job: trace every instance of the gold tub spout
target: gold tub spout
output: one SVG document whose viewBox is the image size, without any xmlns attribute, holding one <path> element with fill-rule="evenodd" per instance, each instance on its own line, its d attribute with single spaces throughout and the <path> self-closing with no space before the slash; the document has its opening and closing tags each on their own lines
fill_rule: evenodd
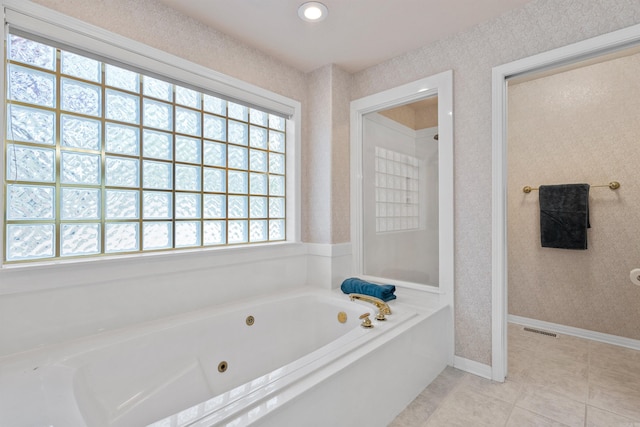
<svg viewBox="0 0 640 427">
<path fill-rule="evenodd" d="M 385 320 L 384 316 L 392 314 L 389 306 L 382 300 L 372 296 L 354 293 L 348 295 L 351 300 L 360 300 L 368 302 L 375 305 L 378 308 L 379 312 L 375 319 L 379 320 Z"/>
</svg>

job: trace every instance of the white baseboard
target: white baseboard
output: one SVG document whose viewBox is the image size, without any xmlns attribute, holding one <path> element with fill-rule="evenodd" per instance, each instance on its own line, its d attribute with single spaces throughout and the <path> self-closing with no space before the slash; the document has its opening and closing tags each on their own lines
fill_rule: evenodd
<svg viewBox="0 0 640 427">
<path fill-rule="evenodd" d="M 577 337 L 628 348 L 636 350 L 640 350 L 640 340 L 632 339 L 604 333 L 587 330 L 534 319 L 513 315 L 508 315 L 508 322 L 518 324 L 524 326 Z"/>
<path fill-rule="evenodd" d="M 492 379 L 492 370 L 491 366 L 484 364 L 468 359 L 457 356 L 454 356 L 454 367 L 472 374 L 488 379 Z"/>
</svg>

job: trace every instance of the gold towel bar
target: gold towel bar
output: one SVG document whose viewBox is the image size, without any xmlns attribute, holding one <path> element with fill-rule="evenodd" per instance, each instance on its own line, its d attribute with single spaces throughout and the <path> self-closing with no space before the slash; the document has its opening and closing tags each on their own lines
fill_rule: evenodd
<svg viewBox="0 0 640 427">
<path fill-rule="evenodd" d="M 613 181 L 608 184 L 602 185 L 593 185 L 590 187 L 607 187 L 613 190 L 620 188 L 621 184 L 617 181 Z M 522 189 L 524 193 L 529 193 L 532 191 L 536 191 L 539 189 L 528 186 L 526 186 Z"/>
</svg>

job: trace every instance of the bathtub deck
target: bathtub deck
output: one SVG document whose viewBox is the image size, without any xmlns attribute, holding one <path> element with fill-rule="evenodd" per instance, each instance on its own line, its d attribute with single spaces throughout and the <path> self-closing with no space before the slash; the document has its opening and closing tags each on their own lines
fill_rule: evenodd
<svg viewBox="0 0 640 427">
<path fill-rule="evenodd" d="M 386 426 L 449 362 L 452 345 L 450 310 L 438 295 L 409 289 L 397 289 L 398 299 L 389 302 L 393 314 L 384 322 L 374 321 L 374 329 L 358 328 L 358 316 L 365 312 L 375 313 L 376 307 L 363 301 L 351 301 L 341 292 L 306 288 L 255 300 L 259 304 L 307 293 L 335 300 L 336 308 L 349 312 L 350 332 L 283 367 L 220 394 L 212 393 L 211 382 L 207 383 L 198 364 L 182 363 L 191 356 L 178 354 L 182 348 L 199 348 L 200 333 L 185 328 L 193 322 L 209 321 L 211 308 L 150 322 L 0 358 L 0 424 L 18 427 L 34 425 L 99 426 L 110 427 L 147 424 L 167 415 L 163 414 L 143 423 L 150 412 L 140 418 L 128 418 L 130 409 L 137 405 L 151 412 L 157 407 L 181 411 L 153 425 L 208 427 L 235 422 L 239 425 L 274 426 L 293 425 L 313 412 L 321 425 L 351 426 L 364 420 L 360 417 L 354 420 L 354 405 L 373 406 L 382 412 L 376 415 L 370 410 L 370 425 Z M 158 333 L 170 335 L 178 343 L 167 348 L 150 350 L 155 356 L 143 365 L 146 372 L 161 367 L 162 375 L 167 375 L 167 366 L 179 367 L 166 387 L 153 376 L 143 380 L 162 391 L 162 405 L 145 395 L 141 384 L 126 379 L 140 376 L 140 368 L 114 369 L 112 365 L 122 366 L 129 358 L 144 360 L 142 352 L 159 339 L 153 337 Z M 380 380 L 394 392 L 392 397 L 376 403 L 377 395 L 360 402 L 362 386 L 368 382 L 373 390 Z M 248 303 L 245 301 L 212 308 L 215 313 L 232 312 Z M 313 310 L 305 310 L 306 316 L 298 321 L 290 319 L 289 324 L 309 325 L 308 313 Z M 184 384 L 177 396 L 170 393 L 175 384 Z M 388 368 L 376 374 L 381 365 Z M 177 397 L 188 399 L 183 404 Z M 163 362 L 165 356 L 173 362 Z"/>
<path fill-rule="evenodd" d="M 398 299 L 389 302 L 393 314 L 390 319 L 396 316 L 409 316 L 407 320 L 397 328 L 387 332 L 377 341 L 365 342 L 344 353 L 342 357 L 319 367 L 307 375 L 303 375 L 285 387 L 277 394 L 256 400 L 247 407 L 247 411 L 236 418 L 223 419 L 216 414 L 209 416 L 203 415 L 203 404 L 184 412 L 181 416 L 193 417 L 183 424 L 177 423 L 178 415 L 172 417 L 169 425 L 164 419 L 152 427 L 168 426 L 175 427 L 186 425 L 197 427 L 223 426 L 230 422 L 233 426 L 279 427 L 286 425 L 296 425 L 317 426 L 351 427 L 355 425 L 368 425 L 374 427 L 385 427 L 451 362 L 453 345 L 450 307 L 446 305 L 440 295 L 408 289 L 397 289 Z M 375 313 L 375 307 L 363 301 L 353 301 L 366 312 Z M 333 295 L 340 299 L 349 298 L 339 290 L 333 290 Z M 384 332 L 379 325 L 368 332 L 372 334 Z"/>
</svg>

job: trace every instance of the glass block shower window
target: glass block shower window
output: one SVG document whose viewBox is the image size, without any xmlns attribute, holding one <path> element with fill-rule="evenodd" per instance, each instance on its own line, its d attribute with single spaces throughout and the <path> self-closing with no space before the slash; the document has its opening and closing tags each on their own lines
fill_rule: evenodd
<svg viewBox="0 0 640 427">
<path fill-rule="evenodd" d="M 420 224 L 419 172 L 419 158 L 379 147 L 375 147 L 375 189 L 376 211 L 376 233 L 418 229 Z"/>
<path fill-rule="evenodd" d="M 285 240 L 285 172 L 286 120 L 278 116 L 186 87 L 12 34 L 9 38 L 6 68 L 8 83 L 6 103 L 5 176 L 5 262 L 55 259 L 72 257 L 277 241 Z"/>
</svg>

